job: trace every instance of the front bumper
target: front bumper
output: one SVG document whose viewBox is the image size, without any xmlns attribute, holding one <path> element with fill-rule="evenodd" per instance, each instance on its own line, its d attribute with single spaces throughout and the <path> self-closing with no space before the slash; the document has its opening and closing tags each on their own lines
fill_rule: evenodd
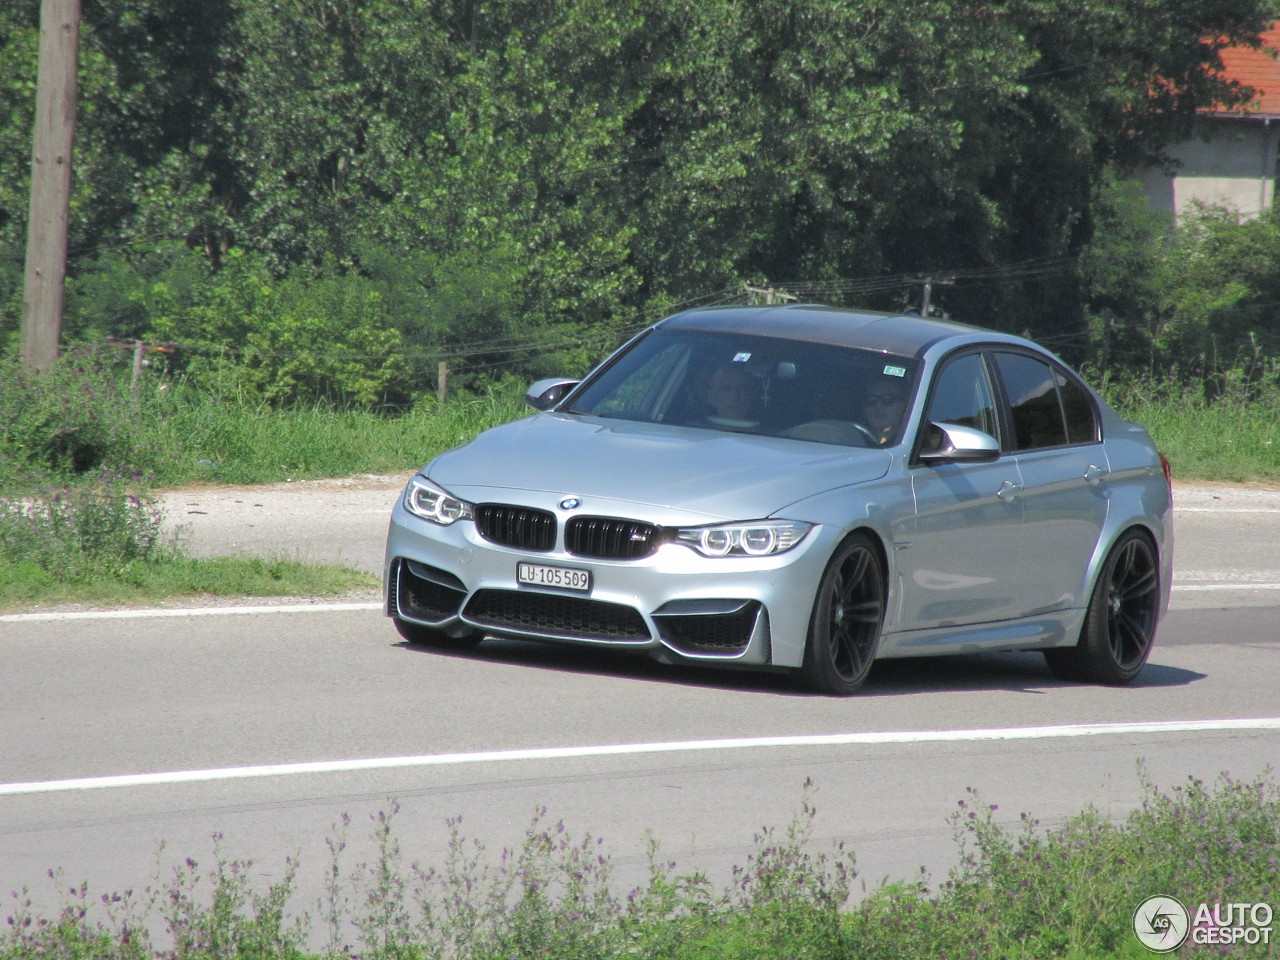
<svg viewBox="0 0 1280 960">
<path fill-rule="evenodd" d="M 822 527 L 814 527 L 798 546 L 770 557 L 707 558 L 680 544 L 663 543 L 649 556 L 632 560 L 595 560 L 566 552 L 562 534 L 551 551 L 529 552 L 485 540 L 470 520 L 441 526 L 412 515 L 398 500 L 389 526 L 385 570 L 387 615 L 455 634 L 473 630 L 492 636 L 584 644 L 640 651 L 661 659 L 759 666 L 801 666 L 813 598 L 829 550 Z M 590 573 L 590 591 L 531 586 L 517 581 L 517 563 L 530 562 Z"/>
</svg>

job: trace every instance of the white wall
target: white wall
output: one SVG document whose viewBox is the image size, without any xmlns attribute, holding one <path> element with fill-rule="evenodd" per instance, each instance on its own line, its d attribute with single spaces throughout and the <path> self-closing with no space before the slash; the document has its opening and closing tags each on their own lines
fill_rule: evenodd
<svg viewBox="0 0 1280 960">
<path fill-rule="evenodd" d="M 1157 169 L 1149 170 L 1141 177 L 1153 207 L 1181 217 L 1196 201 L 1234 206 L 1245 217 L 1255 216 L 1273 204 L 1277 172 L 1277 157 L 1280 150 L 1280 121 L 1255 118 L 1207 118 L 1201 121 L 1202 137 L 1173 146 L 1167 153 L 1180 163 L 1176 175 L 1172 179 Z"/>
</svg>

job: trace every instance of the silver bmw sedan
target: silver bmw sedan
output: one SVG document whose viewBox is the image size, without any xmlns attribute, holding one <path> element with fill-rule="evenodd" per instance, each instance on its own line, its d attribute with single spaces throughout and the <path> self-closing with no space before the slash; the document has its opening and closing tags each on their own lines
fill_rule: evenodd
<svg viewBox="0 0 1280 960">
<path fill-rule="evenodd" d="M 640 651 L 663 661 L 796 672 L 815 692 L 846 696 L 863 684 L 875 659 L 994 650 L 1041 650 L 1059 678 L 1107 684 L 1129 683 L 1145 665 L 1168 599 L 1172 575 L 1172 497 L 1168 464 L 1143 428 L 1124 420 L 1055 356 L 1026 339 L 950 322 L 807 305 L 694 309 L 662 320 L 629 341 L 582 380 L 540 380 L 527 393 L 534 415 L 493 429 L 429 462 L 410 482 L 392 513 L 385 562 L 386 612 L 411 644 L 459 647 L 497 636 Z"/>
</svg>

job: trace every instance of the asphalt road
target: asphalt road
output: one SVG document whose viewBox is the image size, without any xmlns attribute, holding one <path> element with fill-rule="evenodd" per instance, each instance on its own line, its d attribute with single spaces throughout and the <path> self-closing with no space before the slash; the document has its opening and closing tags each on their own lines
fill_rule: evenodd
<svg viewBox="0 0 1280 960">
<path fill-rule="evenodd" d="M 345 835 L 344 876 L 372 857 L 371 818 L 398 805 L 394 828 L 407 861 L 441 864 L 451 816 L 493 851 L 518 844 L 539 805 L 576 835 L 602 836 L 623 885 L 644 877 L 647 835 L 660 841 L 664 855 L 723 881 L 748 857 L 761 827 L 784 827 L 799 807 L 806 778 L 815 783 L 814 851 L 840 840 L 854 848 L 864 881 L 913 877 L 922 866 L 940 878 L 957 855 L 948 818 L 962 799 L 998 805 L 997 820 L 1015 825 L 1024 810 L 1050 825 L 1090 805 L 1118 817 L 1141 801 L 1139 762 L 1160 787 L 1226 772 L 1249 779 L 1280 759 L 1280 496 L 1251 488 L 1198 488 L 1178 491 L 1178 583 L 1150 663 L 1134 686 L 1114 690 L 1053 681 L 1039 656 L 1018 653 L 879 664 L 861 695 L 843 701 L 806 695 L 779 677 L 666 668 L 649 662 L 539 645 L 490 642 L 463 656 L 406 648 L 367 598 L 340 605 L 311 604 L 254 613 L 174 609 L 109 616 L 82 611 L 0 619 L 0 896 L 26 886 L 39 909 L 53 909 L 67 886 L 87 880 L 92 894 L 168 883 L 173 867 L 189 857 L 210 867 L 217 832 L 224 857 L 252 859 L 255 883 L 279 879 L 290 856 L 300 860 L 294 909 L 315 912 L 329 858 L 325 839 Z M 294 537 L 300 555 L 375 569 L 380 559 L 380 518 L 399 482 L 368 479 L 346 492 L 296 488 L 323 511 L 341 516 L 336 539 Z M 209 526 L 187 530 L 194 547 L 212 551 L 277 538 L 274 491 L 258 489 L 239 505 L 253 526 L 231 522 L 226 491 L 178 494 Z M 346 895 L 357 898 L 364 882 L 351 880 Z M 286 528 L 300 531 L 299 507 Z"/>
</svg>

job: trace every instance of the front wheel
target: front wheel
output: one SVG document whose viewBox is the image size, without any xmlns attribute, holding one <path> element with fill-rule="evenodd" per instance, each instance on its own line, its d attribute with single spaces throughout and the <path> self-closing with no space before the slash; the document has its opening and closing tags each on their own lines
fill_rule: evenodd
<svg viewBox="0 0 1280 960">
<path fill-rule="evenodd" d="M 842 543 L 825 569 L 815 600 L 801 672 L 808 686 L 817 692 L 840 696 L 852 694 L 865 680 L 877 651 L 884 617 L 886 588 L 883 564 L 876 546 L 867 535 L 859 533 L 851 536 Z"/>
<path fill-rule="evenodd" d="M 471 631 L 458 636 L 454 636 L 441 630 L 396 618 L 392 618 L 396 628 L 402 638 L 411 645 L 455 650 L 468 649 L 478 644 L 483 638 L 481 634 Z"/>
<path fill-rule="evenodd" d="M 1119 539 L 1105 561 L 1090 601 L 1078 643 L 1075 647 L 1046 650 L 1045 657 L 1052 673 L 1058 678 L 1111 685 L 1122 685 L 1131 682 L 1146 664 L 1155 636 L 1160 599 L 1159 570 L 1155 550 L 1147 536 L 1132 529 Z"/>
</svg>

